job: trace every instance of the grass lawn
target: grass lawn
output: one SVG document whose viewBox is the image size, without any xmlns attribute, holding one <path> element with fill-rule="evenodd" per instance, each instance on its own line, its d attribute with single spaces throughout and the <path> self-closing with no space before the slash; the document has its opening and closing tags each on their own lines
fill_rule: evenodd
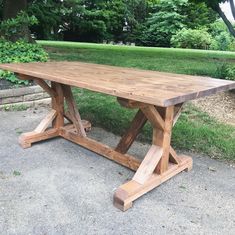
<svg viewBox="0 0 235 235">
<path fill-rule="evenodd" d="M 206 51 L 198 50 L 169 49 L 159 48 L 129 47 L 80 43 L 38 41 L 48 50 L 51 60 L 58 60 L 81 61 L 120 66 L 141 68 L 145 69 L 187 74 L 213 76 L 211 77 L 218 77 L 217 69 L 225 63 L 235 63 L 235 53 L 229 52 Z M 177 149 L 196 152 L 203 153 L 215 158 L 221 158 L 235 161 L 235 127 L 220 123 L 190 104 L 188 104 L 174 129 L 173 136 L 173 146 Z M 114 97 L 75 88 L 74 91 L 75 97 L 80 109 L 83 118 L 90 120 L 94 126 L 100 126 L 116 134 L 122 134 L 128 125 L 135 112 L 123 108 L 119 106 Z M 149 142 L 151 139 L 151 127 L 147 124 L 139 137 L 140 140 Z"/>
</svg>

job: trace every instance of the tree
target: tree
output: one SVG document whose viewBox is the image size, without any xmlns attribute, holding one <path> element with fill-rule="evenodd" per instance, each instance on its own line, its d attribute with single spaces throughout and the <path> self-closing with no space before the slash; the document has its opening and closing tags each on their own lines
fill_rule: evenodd
<svg viewBox="0 0 235 235">
<path fill-rule="evenodd" d="M 226 25 L 230 33 L 235 37 L 235 30 L 232 24 L 228 19 L 222 10 L 220 6 L 221 3 L 230 2 L 231 11 L 232 11 L 235 20 L 235 11 L 234 0 L 191 0 L 198 3 L 204 2 L 204 3 L 209 7 L 217 13 L 219 14 L 219 15 L 222 19 Z"/>
<path fill-rule="evenodd" d="M 200 3 L 188 2 L 187 5 L 187 7 L 183 8 L 181 14 L 185 16 L 185 22 L 184 22 L 189 29 L 193 29 L 204 28 L 204 27 L 209 28 L 211 24 L 215 22 L 217 20 L 218 16 L 218 15 L 213 13 L 215 12 L 210 8 L 209 9 L 205 3 Z"/>
<path fill-rule="evenodd" d="M 6 20 L 11 18 L 15 18 L 20 11 L 25 11 L 27 7 L 27 0 L 3 0 L 3 20 Z"/>
<path fill-rule="evenodd" d="M 146 25 L 146 30 L 143 32 L 141 41 L 145 45 L 152 46 L 156 46 L 169 47 L 171 38 L 174 35 L 181 29 L 185 26 L 184 21 L 185 21 L 184 16 L 180 14 L 183 8 L 185 8 L 187 4 L 187 0 L 163 0 L 158 3 L 155 8 L 156 13 L 152 14 L 150 18 L 148 18 Z"/>
<path fill-rule="evenodd" d="M 14 42 L 20 39 L 23 39 L 29 42 L 34 42 L 34 41 L 31 36 L 30 29 L 29 31 L 29 26 L 34 24 L 38 21 L 34 17 L 30 17 L 26 14 L 27 8 L 28 3 L 27 0 L 3 0 L 0 4 L 1 7 L 2 5 L 2 18 L 3 20 L 0 25 L 0 33 L 6 35 L 1 35 L 6 37 L 6 39 Z"/>
</svg>

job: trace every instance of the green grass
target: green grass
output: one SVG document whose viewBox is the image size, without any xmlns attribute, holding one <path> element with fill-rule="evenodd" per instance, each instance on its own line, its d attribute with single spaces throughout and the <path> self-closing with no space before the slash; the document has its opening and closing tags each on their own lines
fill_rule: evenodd
<svg viewBox="0 0 235 235">
<path fill-rule="evenodd" d="M 155 48 L 129 47 L 81 43 L 38 41 L 47 49 L 52 60 L 83 61 L 120 66 L 141 68 L 145 69 L 179 73 L 217 77 L 217 68 L 224 63 L 235 63 L 235 53 L 228 52 L 193 50 Z M 210 117 L 193 106 L 188 104 L 174 129 L 172 142 L 174 147 L 181 150 L 192 151 L 199 153 L 203 153 L 212 157 L 231 160 L 235 161 L 235 127 L 223 124 Z M 79 89 L 75 89 L 74 94 L 83 118 L 90 120 L 94 126 L 100 126 L 107 130 L 120 135 L 124 133 L 136 111 L 125 109 L 119 106 L 114 97 Z M 138 140 L 151 142 L 151 127 L 147 124 L 140 135 Z"/>
<path fill-rule="evenodd" d="M 174 128 L 172 141 L 173 145 L 177 149 L 187 151 L 191 151 L 208 155 L 214 158 L 217 158 L 231 160 L 235 160 L 235 128 L 228 125 L 222 124 L 205 114 L 189 103 L 185 108 L 179 120 Z M 122 135 L 129 125 L 136 111 L 123 108 L 119 105 L 114 97 L 85 90 L 76 88 L 74 91 L 75 99 L 83 118 L 91 121 L 93 126 L 99 126 L 118 135 Z M 150 143 L 152 135 L 150 125 L 146 124 L 138 139 L 142 141 Z"/>
<path fill-rule="evenodd" d="M 47 48 L 50 54 L 50 58 L 55 60 L 81 61 L 127 67 L 134 67 L 144 69 L 169 72 L 196 75 L 201 75 L 214 77 L 218 77 L 218 69 L 225 63 L 234 64 L 235 60 L 235 53 L 233 52 L 208 51 L 202 50 L 178 49 L 170 48 L 154 48 L 142 47 L 120 46 L 98 44 L 66 42 L 44 41 L 38 41 L 39 43 Z"/>
</svg>

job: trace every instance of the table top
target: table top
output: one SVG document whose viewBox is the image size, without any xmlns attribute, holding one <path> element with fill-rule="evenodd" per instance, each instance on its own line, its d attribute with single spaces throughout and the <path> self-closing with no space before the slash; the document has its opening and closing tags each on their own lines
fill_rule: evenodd
<svg viewBox="0 0 235 235">
<path fill-rule="evenodd" d="M 37 63 L 26 63 L 4 64 L 0 64 L 0 69 L 7 70 L 17 73 L 69 85 L 87 89 L 115 96 L 164 107 L 173 105 L 201 97 L 207 96 L 217 92 L 235 89 L 235 82 L 199 76 L 194 76 L 175 74 L 160 72 L 128 68 L 110 66 L 77 62 L 51 62 Z"/>
</svg>

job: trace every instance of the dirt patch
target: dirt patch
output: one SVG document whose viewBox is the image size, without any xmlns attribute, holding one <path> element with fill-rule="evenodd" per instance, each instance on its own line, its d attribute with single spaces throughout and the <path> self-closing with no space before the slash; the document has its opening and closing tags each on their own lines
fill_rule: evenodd
<svg viewBox="0 0 235 235">
<path fill-rule="evenodd" d="M 194 104 L 203 111 L 207 113 L 211 116 L 222 122 L 227 124 L 234 125 L 235 127 L 235 92 L 233 91 L 231 92 L 226 92 L 218 93 L 214 95 L 203 98 L 193 101 L 193 105 Z"/>
</svg>

